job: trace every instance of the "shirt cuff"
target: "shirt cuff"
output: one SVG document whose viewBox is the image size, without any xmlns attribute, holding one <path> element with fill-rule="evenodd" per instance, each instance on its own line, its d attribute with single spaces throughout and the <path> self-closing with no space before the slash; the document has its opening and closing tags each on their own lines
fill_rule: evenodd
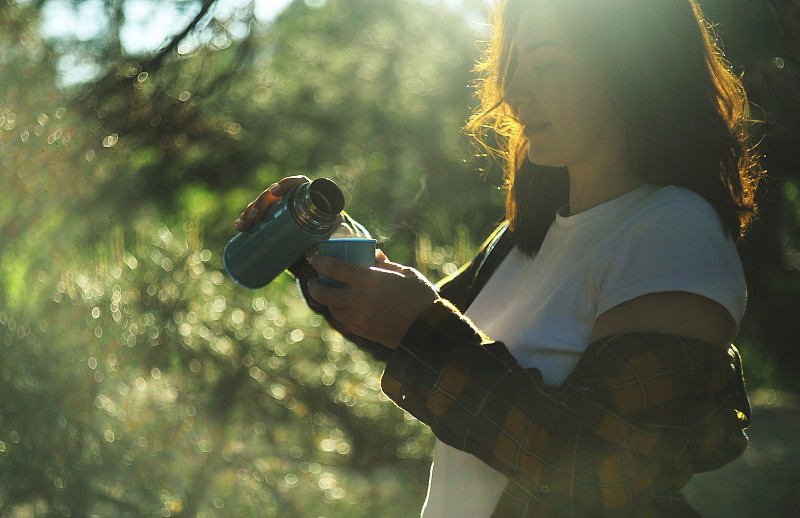
<svg viewBox="0 0 800 518">
<path fill-rule="evenodd" d="M 381 386 L 384 393 L 398 405 L 425 423 L 426 404 L 430 394 L 456 349 L 461 346 L 480 346 L 491 341 L 477 329 L 471 321 L 461 314 L 455 306 L 445 299 L 439 299 L 425 310 L 421 316 L 413 323 L 389 359 L 381 381 Z"/>
<path fill-rule="evenodd" d="M 485 344 L 492 341 L 480 332 L 477 327 L 448 300 L 440 298 L 428 307 L 417 320 L 413 322 L 406 334 L 401 340 L 400 347 L 417 352 L 423 349 L 424 345 L 436 337 L 453 345 L 465 342 L 477 345 Z"/>
</svg>

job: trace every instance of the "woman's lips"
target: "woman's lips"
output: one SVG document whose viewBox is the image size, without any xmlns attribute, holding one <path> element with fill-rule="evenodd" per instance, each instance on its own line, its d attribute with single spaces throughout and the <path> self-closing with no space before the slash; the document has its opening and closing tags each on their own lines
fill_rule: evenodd
<svg viewBox="0 0 800 518">
<path fill-rule="evenodd" d="M 544 130 L 544 129 L 550 125 L 547 123 L 533 123 L 529 124 L 526 124 L 524 128 L 524 133 L 529 139 Z"/>
</svg>

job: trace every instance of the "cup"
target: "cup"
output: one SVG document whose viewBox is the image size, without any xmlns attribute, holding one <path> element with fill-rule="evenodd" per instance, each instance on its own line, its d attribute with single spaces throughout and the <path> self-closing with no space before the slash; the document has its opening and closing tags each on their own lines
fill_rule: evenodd
<svg viewBox="0 0 800 518">
<path fill-rule="evenodd" d="M 373 266 L 375 261 L 376 239 L 350 238 L 347 239 L 331 239 L 320 242 L 318 248 L 319 254 L 328 256 L 340 259 L 367 267 Z M 319 277 L 320 282 L 329 286 L 346 287 L 348 284 L 337 281 L 321 273 L 320 272 Z"/>
</svg>

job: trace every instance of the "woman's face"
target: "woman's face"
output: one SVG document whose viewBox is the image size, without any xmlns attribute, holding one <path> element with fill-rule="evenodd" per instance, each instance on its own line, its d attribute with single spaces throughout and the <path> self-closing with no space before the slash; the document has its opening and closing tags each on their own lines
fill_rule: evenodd
<svg viewBox="0 0 800 518">
<path fill-rule="evenodd" d="M 533 163 L 546 166 L 571 168 L 584 164 L 598 165 L 611 152 L 620 150 L 624 142 L 621 120 L 615 111 L 602 74 L 581 56 L 569 39 L 553 4 L 558 0 L 528 0 L 521 13 L 514 51 L 517 63 L 516 69 L 506 88 L 505 100 L 514 110 L 529 142 L 528 156 Z"/>
</svg>

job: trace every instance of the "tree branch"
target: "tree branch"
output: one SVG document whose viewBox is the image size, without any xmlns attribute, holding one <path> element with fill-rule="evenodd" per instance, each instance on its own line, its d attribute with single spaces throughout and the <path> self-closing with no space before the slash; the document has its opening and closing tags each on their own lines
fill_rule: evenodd
<svg viewBox="0 0 800 518">
<path fill-rule="evenodd" d="M 201 9 L 189 24 L 178 34 L 173 37 L 166 46 L 162 47 L 157 53 L 148 59 L 141 62 L 141 69 L 146 70 L 151 73 L 159 68 L 167 56 L 171 55 L 177 51 L 178 46 L 183 39 L 195 29 L 200 22 L 208 13 L 217 0 L 202 0 Z M 95 82 L 83 93 L 78 96 L 78 100 L 84 101 L 93 96 L 103 97 L 109 92 L 113 92 L 120 84 L 129 81 L 128 77 L 120 77 L 116 69 L 107 72 L 105 76 Z"/>
</svg>

